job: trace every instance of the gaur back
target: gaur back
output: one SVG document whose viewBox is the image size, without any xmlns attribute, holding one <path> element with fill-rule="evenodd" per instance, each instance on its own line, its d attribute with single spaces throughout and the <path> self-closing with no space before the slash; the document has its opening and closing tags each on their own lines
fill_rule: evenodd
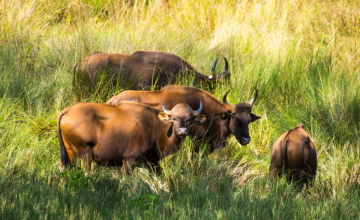
<svg viewBox="0 0 360 220">
<path fill-rule="evenodd" d="M 303 124 L 298 124 L 296 128 L 288 131 L 284 133 L 278 138 L 274 144 L 271 155 L 271 162 L 269 170 L 270 177 L 281 176 L 288 171 L 288 181 L 300 181 L 307 184 L 308 180 L 313 180 L 316 174 L 317 164 L 317 157 L 315 147 L 313 142 L 310 137 L 304 129 Z"/>
</svg>

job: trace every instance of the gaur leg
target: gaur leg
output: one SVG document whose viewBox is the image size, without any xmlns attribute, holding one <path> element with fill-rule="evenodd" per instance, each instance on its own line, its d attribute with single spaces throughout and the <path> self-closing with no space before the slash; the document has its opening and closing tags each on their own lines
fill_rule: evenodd
<svg viewBox="0 0 360 220">
<path fill-rule="evenodd" d="M 89 174 L 91 170 L 91 164 L 93 160 L 91 153 L 86 153 L 84 157 L 84 161 L 85 169 Z"/>
<path fill-rule="evenodd" d="M 302 171 L 301 171 L 299 179 L 299 181 L 302 185 L 305 184 L 308 186 L 310 184 L 312 186 L 313 186 L 315 178 L 314 179 L 314 174 L 313 176 L 310 172 Z"/>
<path fill-rule="evenodd" d="M 306 163 L 304 168 L 304 172 L 303 174 L 305 177 L 308 185 L 309 183 L 312 186 L 314 186 L 315 180 L 316 169 L 315 171 L 312 170 L 310 165 L 307 163 Z M 314 166 L 313 163 L 312 165 Z"/>
<path fill-rule="evenodd" d="M 125 160 L 124 158 L 123 160 L 123 164 L 121 170 L 122 174 L 125 175 L 130 175 L 132 172 L 130 162 Z"/>
<path fill-rule="evenodd" d="M 277 176 L 278 172 L 274 165 L 271 164 L 269 168 L 269 176 L 270 180 L 272 180 Z"/>
<path fill-rule="evenodd" d="M 150 161 L 144 160 L 141 162 L 145 163 L 146 167 L 150 170 L 155 172 L 158 175 L 160 175 L 162 171 L 162 167 L 161 169 L 158 159 L 157 161 Z"/>
<path fill-rule="evenodd" d="M 143 154 L 151 149 L 151 145 L 147 144 L 148 143 L 144 143 L 142 144 L 141 145 L 139 144 L 133 145 L 128 147 L 123 156 L 123 162 L 122 169 L 121 169 L 123 174 L 131 174 L 131 163 L 135 163 L 141 155 L 144 156 L 144 159 L 149 159 Z M 136 140 L 140 140 L 142 139 L 138 139 Z M 140 143 L 142 142 L 140 141 L 139 141 Z"/>
<path fill-rule="evenodd" d="M 157 175 L 160 175 L 162 171 L 162 169 L 159 163 L 160 162 L 158 162 L 154 164 L 155 171 Z"/>
<path fill-rule="evenodd" d="M 215 150 L 222 149 L 226 146 L 226 138 L 222 135 L 221 135 L 218 133 L 216 133 L 212 138 L 209 143 L 211 146 L 211 151 Z"/>
<path fill-rule="evenodd" d="M 281 158 L 280 156 L 276 155 L 276 153 L 275 151 L 275 156 L 271 158 L 271 160 L 269 170 L 269 178 L 272 179 L 276 179 L 277 176 L 280 180 L 281 179 L 284 173 L 283 172 L 283 168 Z M 285 172 L 286 174 L 286 171 Z"/>
<path fill-rule="evenodd" d="M 76 148 L 76 152 L 77 158 L 82 159 L 84 162 L 84 166 L 87 173 L 88 171 L 88 174 L 91 170 L 91 164 L 93 160 L 93 158 L 92 149 L 89 147 L 83 147 L 79 148 Z"/>
<path fill-rule="evenodd" d="M 134 163 L 135 163 L 137 156 L 127 156 L 127 151 L 126 151 L 123 158 L 123 162 L 122 166 L 121 171 L 123 175 L 130 175 L 132 173 L 131 164 Z"/>
</svg>

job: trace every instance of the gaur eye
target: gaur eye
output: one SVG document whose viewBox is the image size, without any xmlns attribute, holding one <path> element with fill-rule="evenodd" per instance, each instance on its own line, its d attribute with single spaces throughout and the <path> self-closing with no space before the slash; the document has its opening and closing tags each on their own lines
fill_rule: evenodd
<svg viewBox="0 0 360 220">
<path fill-rule="evenodd" d="M 240 119 L 235 119 L 235 124 L 240 125 L 242 123 Z"/>
</svg>

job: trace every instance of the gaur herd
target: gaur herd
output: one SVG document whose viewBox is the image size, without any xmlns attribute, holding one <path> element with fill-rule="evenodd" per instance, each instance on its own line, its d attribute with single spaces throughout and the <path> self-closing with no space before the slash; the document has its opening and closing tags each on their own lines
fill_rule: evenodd
<svg viewBox="0 0 360 220">
<path fill-rule="evenodd" d="M 120 166 L 123 174 L 131 174 L 131 163 L 138 162 L 149 165 L 159 171 L 159 161 L 164 157 L 177 151 L 185 137 L 189 136 L 199 141 L 207 140 L 207 144 L 211 151 L 224 148 L 228 138 L 232 134 L 241 145 L 247 145 L 251 139 L 248 128 L 249 124 L 261 118 L 252 112 L 258 93 L 248 102 L 239 102 L 232 105 L 227 100 L 228 90 L 223 96 L 221 101 L 208 92 L 199 88 L 177 85 L 172 85 L 177 77 L 182 74 L 194 77 L 196 83 L 213 87 L 216 83 L 230 79 L 229 64 L 225 57 L 225 70 L 219 75 L 215 74 L 215 69 L 218 59 L 214 62 L 209 76 L 199 73 L 187 62 L 174 54 L 154 51 L 139 51 L 132 54 L 121 54 L 97 52 L 85 58 L 75 65 L 74 72 L 81 84 L 88 83 L 93 85 L 94 79 L 105 71 L 115 76 L 110 81 L 115 85 L 119 85 L 119 81 L 131 80 L 133 90 L 126 90 L 108 100 L 107 104 L 79 102 L 65 109 L 59 113 L 57 121 L 57 131 L 61 153 L 61 168 L 75 164 L 77 158 L 83 159 L 86 170 L 90 171 L 92 162 L 105 166 Z M 281 135 L 274 144 L 271 155 L 269 174 L 271 178 L 285 174 L 290 181 L 299 181 L 303 183 L 314 182 L 317 166 L 317 157 L 314 144 L 301 123 L 296 128 L 288 131 Z M 139 88 L 148 90 L 156 83 L 155 88 L 164 87 L 160 90 L 154 91 L 135 91 Z"/>
</svg>

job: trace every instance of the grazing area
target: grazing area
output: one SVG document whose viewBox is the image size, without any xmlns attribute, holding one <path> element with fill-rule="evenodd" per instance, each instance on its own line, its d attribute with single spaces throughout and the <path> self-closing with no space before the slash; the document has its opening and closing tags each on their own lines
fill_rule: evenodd
<svg viewBox="0 0 360 220">
<path fill-rule="evenodd" d="M 275 0 L 261 1 L 199 0 L 136 0 L 132 1 L 98 0 L 0 0 L 0 219 L 357 219 L 360 215 L 360 37 L 360 1 L 283 1 Z M 79 163 L 72 169 L 60 170 L 60 147 L 56 132 L 57 116 L 61 110 L 74 104 L 78 98 L 73 88 L 75 63 L 97 51 L 131 54 L 139 50 L 168 52 L 179 56 L 203 74 L 208 74 L 214 61 L 219 58 L 216 74 L 220 74 L 225 64 L 222 56 L 229 61 L 230 79 L 206 90 L 220 100 L 228 90 L 227 102 L 234 103 L 249 101 L 258 88 L 258 96 L 252 112 L 262 118 L 249 125 L 250 143 L 242 147 L 233 135 L 228 140 L 225 148 L 209 153 L 209 147 L 203 144 L 199 150 L 193 150 L 199 143 L 187 137 L 177 152 L 160 161 L 161 175 L 143 165 L 135 166 L 131 175 L 122 175 L 119 168 L 98 166 L 87 173 L 83 163 Z M 286 131 L 294 128 L 301 122 L 314 143 L 317 155 L 317 167 L 314 185 L 303 188 L 282 178 L 274 181 L 269 180 L 269 168 L 273 143 Z M 108 78 L 99 78 L 91 96 L 82 97 L 82 101 L 103 103 L 132 85 L 126 84 L 110 86 Z M 200 87 L 191 76 L 179 76 L 174 84 Z"/>
</svg>

